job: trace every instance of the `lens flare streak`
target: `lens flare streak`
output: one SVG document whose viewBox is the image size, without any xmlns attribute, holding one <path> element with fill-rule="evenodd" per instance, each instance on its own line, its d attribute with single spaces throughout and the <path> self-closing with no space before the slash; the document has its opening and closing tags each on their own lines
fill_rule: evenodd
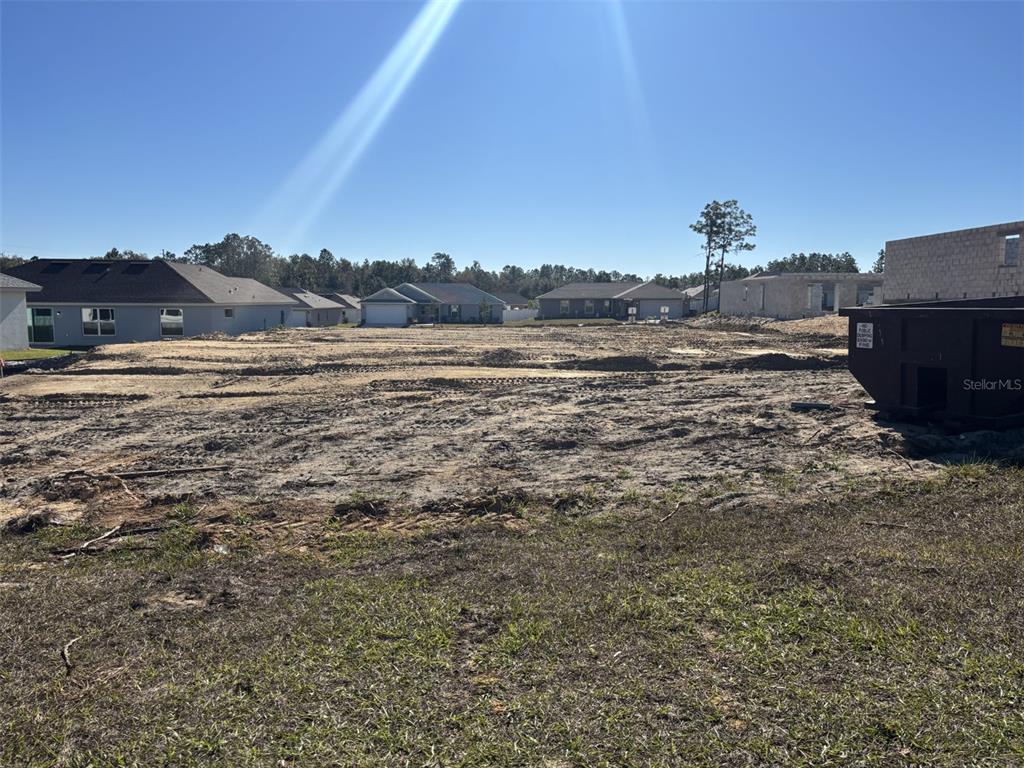
<svg viewBox="0 0 1024 768">
<path fill-rule="evenodd" d="M 296 243 L 330 202 L 385 122 L 447 26 L 462 0 L 430 0 L 375 72 L 273 197 L 264 210 L 261 221 L 282 222 L 284 231 L 289 231 L 288 244 Z"/>
</svg>

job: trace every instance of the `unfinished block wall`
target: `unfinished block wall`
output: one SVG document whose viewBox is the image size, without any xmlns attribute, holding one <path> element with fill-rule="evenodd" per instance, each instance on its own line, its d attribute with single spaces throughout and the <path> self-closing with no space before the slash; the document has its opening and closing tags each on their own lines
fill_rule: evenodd
<svg viewBox="0 0 1024 768">
<path fill-rule="evenodd" d="M 891 241 L 886 243 L 883 297 L 886 303 L 942 299 L 978 298 L 1021 295 L 1024 290 L 1024 257 L 1018 256 L 1016 264 L 1006 264 L 1006 238 L 1024 234 L 1024 220 L 1003 224 Z"/>
</svg>

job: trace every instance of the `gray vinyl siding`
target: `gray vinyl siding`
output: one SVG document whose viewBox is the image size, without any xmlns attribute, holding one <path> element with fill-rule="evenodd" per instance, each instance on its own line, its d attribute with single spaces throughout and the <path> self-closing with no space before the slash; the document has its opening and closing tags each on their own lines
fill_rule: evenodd
<svg viewBox="0 0 1024 768">
<path fill-rule="evenodd" d="M 661 307 L 668 307 L 668 319 L 680 319 L 683 315 L 683 299 L 639 299 L 634 302 L 637 309 L 636 317 L 639 320 L 650 318 L 660 318 Z"/>
<path fill-rule="evenodd" d="M 30 302 L 29 307 L 52 307 L 54 311 L 54 341 L 50 344 L 40 344 L 32 346 L 94 346 L 104 344 L 160 340 L 164 338 L 182 338 L 177 336 L 162 337 L 160 327 L 160 309 L 183 309 L 183 337 L 221 332 L 231 335 L 274 328 L 287 321 L 292 306 L 272 305 L 250 305 L 231 307 L 220 306 L 156 305 L 135 305 L 99 304 L 77 305 Z M 109 308 L 114 310 L 115 334 L 102 336 L 84 335 L 81 314 L 83 307 Z M 227 317 L 224 309 L 232 309 L 234 317 Z"/>
<path fill-rule="evenodd" d="M 342 317 L 343 309 L 339 308 L 296 308 L 292 310 L 288 322 L 289 327 L 326 327 L 336 325 L 343 322 Z"/>
<path fill-rule="evenodd" d="M 556 319 L 562 317 L 577 319 L 590 318 L 610 318 L 624 320 L 628 317 L 625 304 L 622 300 L 614 299 L 608 299 L 609 307 L 605 308 L 605 299 L 593 299 L 594 310 L 592 314 L 586 312 L 586 299 L 568 299 L 568 313 L 563 315 L 561 311 L 561 299 L 539 299 L 539 319 Z"/>
<path fill-rule="evenodd" d="M 482 322 L 480 304 L 474 303 L 472 304 L 459 304 L 460 311 L 459 319 L 453 320 L 451 316 L 451 304 L 441 304 L 437 305 L 419 304 L 413 309 L 413 315 L 418 323 L 428 323 L 435 322 L 451 324 L 477 324 Z M 491 304 L 491 318 L 487 322 L 491 324 L 501 324 L 503 320 L 502 312 L 504 308 L 504 304 Z"/>
<path fill-rule="evenodd" d="M 554 299 L 539 299 L 539 319 L 569 318 L 574 319 L 599 318 L 611 318 L 621 320 L 629 320 L 628 308 L 635 305 L 637 309 L 636 319 L 660 318 L 660 307 L 669 306 L 669 319 L 680 319 L 683 315 L 683 299 L 679 299 L 640 299 L 633 301 L 618 299 L 593 299 L 593 312 L 587 312 L 587 299 L 568 299 L 568 314 L 562 314 L 561 305 L 564 300 Z M 608 309 L 605 308 L 605 301 L 608 301 Z"/>
</svg>

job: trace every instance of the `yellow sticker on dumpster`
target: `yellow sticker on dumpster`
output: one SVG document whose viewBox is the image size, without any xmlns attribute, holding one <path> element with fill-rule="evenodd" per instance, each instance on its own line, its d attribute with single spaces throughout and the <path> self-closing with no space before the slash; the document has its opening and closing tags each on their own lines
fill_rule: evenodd
<svg viewBox="0 0 1024 768">
<path fill-rule="evenodd" d="M 1002 346 L 1015 347 L 1024 347 L 1024 324 L 1008 323 L 1003 323 L 1002 327 L 1001 342 Z"/>
</svg>

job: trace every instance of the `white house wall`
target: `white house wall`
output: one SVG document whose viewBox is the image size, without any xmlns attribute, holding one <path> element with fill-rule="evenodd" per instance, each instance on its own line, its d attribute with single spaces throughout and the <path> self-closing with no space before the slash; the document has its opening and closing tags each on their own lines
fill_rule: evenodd
<svg viewBox="0 0 1024 768">
<path fill-rule="evenodd" d="M 93 346 L 103 344 L 148 341 L 179 337 L 162 337 L 160 329 L 160 309 L 183 309 L 184 337 L 216 333 L 237 334 L 268 329 L 281 325 L 287 320 L 292 308 L 276 305 L 249 305 L 232 307 L 201 305 L 197 306 L 179 305 L 122 305 L 106 303 L 85 305 L 53 304 L 30 302 L 29 307 L 53 308 L 54 342 L 35 346 Z M 109 308 L 114 309 L 115 334 L 107 336 L 84 335 L 81 312 L 84 307 Z M 225 310 L 230 310 L 234 317 L 227 317 Z"/>
<path fill-rule="evenodd" d="M 6 290 L 0 289 L 0 350 L 18 350 L 28 348 L 27 320 L 26 307 L 26 296 L 24 291 Z"/>
</svg>

